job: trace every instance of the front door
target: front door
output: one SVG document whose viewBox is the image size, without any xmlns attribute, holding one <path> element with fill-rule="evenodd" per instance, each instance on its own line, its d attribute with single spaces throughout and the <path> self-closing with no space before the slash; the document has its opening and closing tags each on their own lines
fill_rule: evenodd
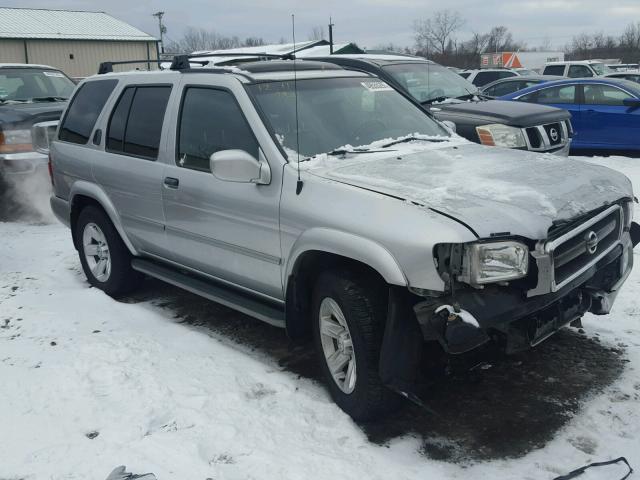
<svg viewBox="0 0 640 480">
<path fill-rule="evenodd" d="M 217 178 L 210 172 L 209 161 L 211 154 L 224 150 L 242 150 L 257 158 L 265 160 L 259 144 L 234 93 L 229 89 L 198 85 L 184 85 L 181 104 L 177 120 L 175 142 L 175 160 L 167 165 L 163 189 L 167 237 L 175 261 L 223 281 L 279 300 L 283 298 L 281 276 L 281 257 L 279 231 L 280 176 L 272 163 L 271 168 L 275 173 L 270 184 L 264 185 L 226 181 Z"/>
<path fill-rule="evenodd" d="M 624 106 L 624 100 L 634 98 L 632 95 L 612 85 L 594 84 L 584 84 L 584 102 L 580 108 L 585 139 L 596 148 L 602 148 L 621 149 L 637 147 L 638 143 L 637 135 L 640 130 L 640 109 Z"/>
</svg>

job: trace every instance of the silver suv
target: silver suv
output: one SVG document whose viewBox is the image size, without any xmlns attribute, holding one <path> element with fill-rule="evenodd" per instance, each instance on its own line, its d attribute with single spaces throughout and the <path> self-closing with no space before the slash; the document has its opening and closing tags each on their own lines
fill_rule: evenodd
<svg viewBox="0 0 640 480">
<path fill-rule="evenodd" d="M 189 69 L 155 72 L 108 73 L 83 80 L 74 94 L 50 147 L 54 213 L 69 227 L 88 281 L 111 296 L 123 295 L 135 288 L 143 274 L 156 277 L 284 329 L 294 341 L 314 340 L 333 399 L 355 419 L 374 418 L 396 405 L 401 394 L 411 397 L 421 384 L 420 374 L 434 365 L 490 344 L 512 352 L 533 346 L 586 312 L 605 314 L 632 267 L 632 249 L 640 227 L 632 222 L 633 194 L 628 178 L 609 169 L 554 156 L 481 146 L 456 136 L 407 97 L 374 76 L 319 62 L 289 61 L 263 61 L 231 69 Z"/>
</svg>

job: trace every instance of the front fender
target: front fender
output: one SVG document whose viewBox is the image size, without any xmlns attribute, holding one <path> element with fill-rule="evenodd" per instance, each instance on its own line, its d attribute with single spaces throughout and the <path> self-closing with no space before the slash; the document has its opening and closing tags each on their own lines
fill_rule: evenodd
<svg viewBox="0 0 640 480">
<path fill-rule="evenodd" d="M 338 255 L 355 260 L 367 265 L 377 271 L 389 285 L 408 286 L 407 280 L 395 257 L 383 246 L 364 237 L 329 228 L 311 228 L 300 235 L 292 247 L 286 265 L 283 282 L 286 290 L 288 280 L 293 272 L 298 260 L 305 252 L 314 251 L 319 251 Z"/>
<path fill-rule="evenodd" d="M 94 183 L 78 180 L 72 186 L 69 195 L 71 211 L 73 211 L 74 202 L 78 196 L 85 196 L 91 198 L 100 204 L 107 214 L 120 236 L 132 255 L 137 256 L 138 252 L 126 234 L 122 224 L 120 216 L 108 196 L 100 186 Z"/>
</svg>

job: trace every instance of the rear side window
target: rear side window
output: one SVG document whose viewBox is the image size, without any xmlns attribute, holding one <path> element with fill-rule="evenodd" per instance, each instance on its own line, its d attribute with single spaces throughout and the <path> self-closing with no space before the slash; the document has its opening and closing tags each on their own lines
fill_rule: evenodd
<svg viewBox="0 0 640 480">
<path fill-rule="evenodd" d="M 470 76 L 470 72 L 462 72 L 457 74 L 461 75 L 460 76 L 466 79 Z"/>
<path fill-rule="evenodd" d="M 473 83 L 477 86 L 481 86 L 494 81 L 500 78 L 499 72 L 478 72 L 476 76 L 473 80 Z"/>
<path fill-rule="evenodd" d="M 171 90 L 171 86 L 137 86 L 126 88 L 120 98 L 113 112 L 108 128 L 106 148 L 110 151 L 155 160 L 158 154 L 164 116 Z"/>
<path fill-rule="evenodd" d="M 177 164 L 182 167 L 196 170 L 210 172 L 209 157 L 214 153 L 222 150 L 235 149 L 244 150 L 258 159 L 259 146 L 242 112 L 233 95 L 227 91 L 207 88 L 191 87 L 186 90 L 183 101 L 178 134 L 178 155 Z"/>
<path fill-rule="evenodd" d="M 545 89 L 538 91 L 537 100 L 536 98 L 537 103 L 550 104 L 572 104 L 576 103 L 575 96 L 576 89 L 575 85 L 567 85 L 569 86 L 554 87 Z"/>
<path fill-rule="evenodd" d="M 565 65 L 550 65 L 550 66 L 546 66 L 543 72 L 543 75 L 551 75 L 564 76 Z"/>
<path fill-rule="evenodd" d="M 81 86 L 79 90 L 73 98 L 60 128 L 59 139 L 63 141 L 79 144 L 85 144 L 87 143 L 97 120 L 107 100 L 117 84 L 117 80 L 101 80 L 88 82 Z"/>
<path fill-rule="evenodd" d="M 572 78 L 576 78 L 593 77 L 593 72 L 589 68 L 583 65 L 570 65 L 568 73 L 568 77 Z"/>
<path fill-rule="evenodd" d="M 517 91 L 524 88 L 522 81 L 507 81 L 494 85 L 483 92 L 496 97 L 506 95 Z"/>
</svg>

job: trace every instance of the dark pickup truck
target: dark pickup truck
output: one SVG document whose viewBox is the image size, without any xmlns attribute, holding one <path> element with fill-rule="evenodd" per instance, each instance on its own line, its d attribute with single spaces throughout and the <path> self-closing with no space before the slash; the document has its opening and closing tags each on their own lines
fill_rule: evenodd
<svg viewBox="0 0 640 480">
<path fill-rule="evenodd" d="M 22 64 L 0 64 L 0 190 L 4 184 L 3 178 L 12 175 L 27 175 L 33 173 L 40 167 L 46 166 L 47 156 L 34 150 L 31 134 L 31 125 L 41 122 L 58 120 L 67 104 L 67 100 L 75 88 L 75 84 L 63 73 L 49 66 Z"/>
<path fill-rule="evenodd" d="M 454 122 L 458 134 L 472 141 L 486 145 L 567 155 L 573 135 L 569 112 L 553 107 L 496 100 L 481 94 L 477 87 L 447 68 L 423 58 L 406 55 L 362 54 L 338 55 L 313 59 L 331 62 L 347 68 L 372 73 L 409 96 L 431 112 L 438 120 Z"/>
</svg>

